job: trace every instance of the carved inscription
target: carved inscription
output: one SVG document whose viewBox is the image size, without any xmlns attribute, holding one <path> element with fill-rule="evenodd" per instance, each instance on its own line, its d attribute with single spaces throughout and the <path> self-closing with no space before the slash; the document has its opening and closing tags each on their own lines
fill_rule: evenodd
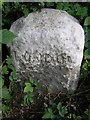
<svg viewBox="0 0 90 120">
<path fill-rule="evenodd" d="M 71 60 L 70 56 L 66 56 L 65 57 L 65 54 L 63 58 L 63 54 L 59 54 L 57 53 L 53 55 L 52 53 L 48 54 L 50 53 L 43 53 L 45 54 L 38 53 L 34 53 L 31 55 L 29 55 L 31 54 L 26 51 L 24 55 L 23 54 L 23 58 L 26 62 L 30 63 L 37 64 L 45 63 L 54 65 L 57 64 L 62 64 L 66 63 L 66 59 L 68 59 L 68 62 L 71 62 Z"/>
</svg>

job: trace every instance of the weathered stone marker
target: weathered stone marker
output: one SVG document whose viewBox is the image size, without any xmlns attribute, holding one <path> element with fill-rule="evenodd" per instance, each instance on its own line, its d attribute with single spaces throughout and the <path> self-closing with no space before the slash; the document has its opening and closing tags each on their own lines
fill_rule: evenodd
<svg viewBox="0 0 90 120">
<path fill-rule="evenodd" d="M 30 76 L 34 78 L 34 80 L 39 82 L 42 86 L 42 92 L 46 92 L 48 90 L 50 93 L 63 91 L 68 90 L 75 90 L 77 86 L 79 76 L 80 68 L 83 56 L 84 42 L 84 32 L 81 26 L 75 18 L 70 15 L 66 12 L 61 10 L 49 9 L 42 9 L 42 11 L 40 12 L 35 12 L 31 13 L 25 18 L 23 17 L 19 19 L 13 23 L 10 30 L 15 33 L 18 37 L 13 40 L 12 42 L 7 45 L 10 50 L 10 54 L 12 58 L 13 62 L 13 66 L 14 65 L 16 70 L 19 74 L 19 79 L 23 80 L 27 80 Z"/>
</svg>

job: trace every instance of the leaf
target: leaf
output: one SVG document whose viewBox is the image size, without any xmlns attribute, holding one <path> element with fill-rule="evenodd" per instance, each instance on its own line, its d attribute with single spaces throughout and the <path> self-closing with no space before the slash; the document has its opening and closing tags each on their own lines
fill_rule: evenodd
<svg viewBox="0 0 90 120">
<path fill-rule="evenodd" d="M 24 88 L 24 92 L 33 92 L 33 88 L 30 83 L 27 82 L 25 83 L 26 87 Z"/>
<path fill-rule="evenodd" d="M 8 68 L 14 71 L 15 71 L 15 68 L 11 65 L 7 65 Z"/>
<path fill-rule="evenodd" d="M 27 97 L 29 96 L 25 95 L 24 98 L 24 105 L 26 105 Z"/>
<path fill-rule="evenodd" d="M 61 110 L 62 106 L 61 102 L 59 102 L 57 106 L 57 109 L 60 110 Z"/>
<path fill-rule="evenodd" d="M 30 86 L 27 86 L 24 88 L 24 92 L 29 92 L 30 90 Z"/>
<path fill-rule="evenodd" d="M 89 104 L 89 109 L 84 112 L 84 113 L 90 117 L 90 106 Z"/>
<path fill-rule="evenodd" d="M 53 110 L 52 112 L 52 108 L 48 108 L 48 112 L 52 114 Z"/>
<path fill-rule="evenodd" d="M 20 3 L 16 2 L 14 2 L 14 8 L 18 8 L 20 5 Z"/>
<path fill-rule="evenodd" d="M 67 11 L 70 15 L 74 16 L 74 14 L 75 14 L 73 10 L 69 9 Z"/>
<path fill-rule="evenodd" d="M 2 109 L 4 114 L 7 115 L 6 112 L 7 114 L 7 110 L 9 110 L 9 106 L 8 106 L 4 104 L 2 104 Z"/>
<path fill-rule="evenodd" d="M 62 11 L 63 7 L 62 3 L 57 3 L 57 5 L 56 9 L 61 9 Z"/>
<path fill-rule="evenodd" d="M 41 87 L 39 83 L 35 83 L 37 89 L 40 89 Z"/>
<path fill-rule="evenodd" d="M 65 115 L 67 113 L 67 109 L 64 105 L 62 108 L 62 111 Z"/>
<path fill-rule="evenodd" d="M 56 107 L 56 103 L 54 103 L 51 99 L 50 101 L 50 105 L 53 105 L 51 106 L 55 108 Z"/>
<path fill-rule="evenodd" d="M 83 118 L 81 116 L 77 116 L 77 120 L 81 120 Z"/>
<path fill-rule="evenodd" d="M 7 55 L 6 62 L 8 65 L 12 64 L 12 61 L 10 57 L 8 56 Z"/>
<path fill-rule="evenodd" d="M 30 103 L 30 99 L 28 95 L 27 96 L 26 102 L 27 104 Z"/>
<path fill-rule="evenodd" d="M 49 119 L 51 114 L 49 112 L 45 112 L 45 113 L 42 118 L 43 119 Z"/>
<path fill-rule="evenodd" d="M 9 80 L 12 81 L 13 81 L 13 80 L 12 76 L 9 76 Z"/>
<path fill-rule="evenodd" d="M 26 8 L 24 8 L 23 11 L 25 17 L 27 17 L 29 13 L 29 10 Z"/>
<path fill-rule="evenodd" d="M 31 87 L 31 83 L 27 82 L 25 82 L 25 85 Z"/>
<path fill-rule="evenodd" d="M 84 55 L 85 59 L 90 59 L 90 46 L 87 50 L 86 48 Z"/>
<path fill-rule="evenodd" d="M 4 85 L 4 79 L 2 79 L 2 88 Z"/>
<path fill-rule="evenodd" d="M 90 16 L 89 16 L 85 18 L 84 25 L 86 26 L 90 25 Z"/>
<path fill-rule="evenodd" d="M 30 92 L 33 92 L 33 87 L 30 87 Z"/>
<path fill-rule="evenodd" d="M 10 42 L 17 37 L 15 34 L 10 31 L 6 29 L 2 29 L 4 30 L 0 30 L 1 33 L 2 31 L 2 41 L 0 38 L 0 43 L 6 44 Z"/>
<path fill-rule="evenodd" d="M 17 80 L 18 76 L 16 73 L 16 71 L 12 71 L 14 72 L 11 72 L 11 75 L 14 80 Z"/>
<path fill-rule="evenodd" d="M 0 88 L 2 88 L 4 84 L 4 80 L 1 76 L 0 78 Z"/>
<path fill-rule="evenodd" d="M 31 78 L 30 76 L 29 80 L 33 85 L 34 82 L 33 78 Z"/>
<path fill-rule="evenodd" d="M 62 117 L 64 117 L 64 113 L 61 111 L 59 111 L 59 115 Z"/>
<path fill-rule="evenodd" d="M 37 9 L 38 8 L 33 8 L 31 9 L 35 12 Z"/>
<path fill-rule="evenodd" d="M 73 96 L 74 92 L 73 90 L 72 90 L 70 90 L 70 94 L 72 94 Z"/>
<path fill-rule="evenodd" d="M 77 3 L 73 6 L 76 11 L 80 8 L 80 5 Z"/>
<path fill-rule="evenodd" d="M 5 64 L 2 68 L 2 74 L 8 74 L 9 73 L 6 65 Z"/>
<path fill-rule="evenodd" d="M 58 115 L 51 114 L 51 119 L 55 119 L 57 116 Z"/>
<path fill-rule="evenodd" d="M 42 7 L 44 7 L 45 2 L 44 4 L 44 2 L 39 2 L 39 6 Z"/>
<path fill-rule="evenodd" d="M 82 66 L 83 69 L 86 70 L 87 70 L 87 63 L 85 62 Z"/>
<path fill-rule="evenodd" d="M 10 100 L 10 95 L 8 90 L 7 87 L 3 87 L 2 90 L 2 98 L 9 100 Z"/>
<path fill-rule="evenodd" d="M 76 119 L 76 115 L 74 114 L 73 113 L 73 118 Z"/>
<path fill-rule="evenodd" d="M 29 93 L 29 97 L 31 98 L 35 96 L 34 95 L 33 93 Z"/>
<path fill-rule="evenodd" d="M 87 111 L 83 112 L 87 115 L 89 115 L 90 114 L 88 109 Z"/>
<path fill-rule="evenodd" d="M 90 30 L 87 26 L 85 37 L 85 42 L 87 37 L 88 41 L 90 41 Z"/>
<path fill-rule="evenodd" d="M 34 98 L 30 97 L 30 101 L 31 103 L 34 102 Z"/>
</svg>

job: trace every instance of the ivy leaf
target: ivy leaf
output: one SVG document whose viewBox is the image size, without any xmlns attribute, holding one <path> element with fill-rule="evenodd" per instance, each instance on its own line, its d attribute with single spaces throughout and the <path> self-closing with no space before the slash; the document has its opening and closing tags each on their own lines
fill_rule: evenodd
<svg viewBox="0 0 90 120">
<path fill-rule="evenodd" d="M 59 115 L 62 117 L 64 117 L 64 113 L 61 111 L 59 111 Z"/>
<path fill-rule="evenodd" d="M 29 80 L 33 85 L 34 82 L 33 78 L 31 78 L 30 76 Z"/>
<path fill-rule="evenodd" d="M 9 80 L 12 81 L 13 81 L 13 80 L 12 76 L 9 76 Z"/>
<path fill-rule="evenodd" d="M 29 97 L 31 98 L 35 96 L 34 95 L 33 93 L 29 93 Z"/>
<path fill-rule="evenodd" d="M 7 67 L 12 70 L 14 71 L 15 69 L 12 65 L 8 64 Z"/>
<path fill-rule="evenodd" d="M 73 118 L 76 119 L 76 115 L 74 114 L 73 113 Z"/>
<path fill-rule="evenodd" d="M 65 115 L 67 113 L 67 109 L 64 105 L 62 108 L 62 111 Z"/>
<path fill-rule="evenodd" d="M 37 89 L 40 89 L 41 87 L 39 83 L 35 83 Z"/>
<path fill-rule="evenodd" d="M 11 58 L 8 56 L 7 55 L 6 62 L 9 66 L 12 62 Z"/>
<path fill-rule="evenodd" d="M 73 10 L 69 9 L 67 11 L 69 14 L 74 16 L 74 14 L 75 14 Z"/>
<path fill-rule="evenodd" d="M 70 94 L 72 94 L 73 96 L 74 92 L 73 89 L 72 91 L 71 89 Z"/>
<path fill-rule="evenodd" d="M 2 68 L 2 74 L 8 74 L 8 70 L 6 65 L 5 64 Z"/>
<path fill-rule="evenodd" d="M 0 30 L 0 34 L 2 31 L 2 41 L 0 38 L 0 43 L 6 44 L 10 42 L 17 37 L 15 34 L 10 31 L 6 29 L 2 29 L 4 30 Z"/>
<path fill-rule="evenodd" d="M 84 55 L 85 59 L 90 59 L 90 46 L 87 50 L 86 48 Z"/>
<path fill-rule="evenodd" d="M 30 101 L 31 103 L 34 102 L 34 98 L 30 97 Z"/>
<path fill-rule="evenodd" d="M 24 88 L 24 92 L 33 92 L 33 88 L 30 83 L 25 82 L 27 83 L 25 83 L 26 87 Z"/>
<path fill-rule="evenodd" d="M 61 9 L 62 11 L 63 7 L 62 3 L 57 3 L 57 5 L 56 9 Z"/>
<path fill-rule="evenodd" d="M 16 71 L 12 71 L 14 72 L 11 72 L 11 75 L 14 80 L 16 80 L 18 78 L 18 74 L 17 76 Z"/>
<path fill-rule="evenodd" d="M 55 108 L 56 107 L 56 103 L 54 103 L 51 99 L 50 101 L 50 105 L 53 105 L 51 106 Z"/>
<path fill-rule="evenodd" d="M 52 113 L 53 112 L 51 108 L 48 108 L 48 111 L 51 115 Z"/>
<path fill-rule="evenodd" d="M 30 92 L 33 92 L 33 87 L 30 87 Z"/>
<path fill-rule="evenodd" d="M 9 107 L 6 105 L 2 104 L 2 109 L 4 114 L 7 115 L 6 113 L 8 109 L 9 111 Z"/>
<path fill-rule="evenodd" d="M 58 115 L 51 114 L 51 119 L 55 119 L 57 116 Z"/>
<path fill-rule="evenodd" d="M 37 9 L 38 8 L 32 8 L 32 9 L 34 13 Z"/>
<path fill-rule="evenodd" d="M 43 119 L 49 119 L 51 115 L 49 112 L 45 112 L 45 113 L 42 118 Z"/>
<path fill-rule="evenodd" d="M 29 10 L 26 8 L 24 8 L 23 11 L 25 17 L 27 17 L 29 13 Z"/>
<path fill-rule="evenodd" d="M 27 97 L 29 96 L 25 95 L 24 98 L 24 105 L 26 105 Z"/>
<path fill-rule="evenodd" d="M 0 78 L 0 87 L 1 89 L 4 85 L 4 80 L 1 76 Z"/>
<path fill-rule="evenodd" d="M 44 2 L 39 2 L 39 6 L 42 7 L 44 7 L 45 2 L 44 4 Z"/>
<path fill-rule="evenodd" d="M 3 87 L 2 90 L 2 98 L 7 99 L 9 102 L 10 100 L 10 95 L 8 90 L 7 87 Z"/>
<path fill-rule="evenodd" d="M 24 88 L 24 92 L 29 92 L 30 90 L 30 86 L 27 86 Z"/>
<path fill-rule="evenodd" d="M 25 85 L 31 87 L 31 83 L 27 82 L 25 82 Z"/>
<path fill-rule="evenodd" d="M 6 7 L 5 5 L 5 10 L 6 14 L 10 12 L 11 10 L 9 5 L 7 5 Z"/>
<path fill-rule="evenodd" d="M 76 11 L 79 9 L 80 9 L 80 5 L 77 3 L 73 6 Z"/>
<path fill-rule="evenodd" d="M 20 5 L 20 3 L 16 2 L 14 2 L 14 8 L 18 9 L 18 8 Z"/>
<path fill-rule="evenodd" d="M 4 79 L 2 79 L 2 88 L 4 85 Z"/>
<path fill-rule="evenodd" d="M 89 116 L 90 116 L 90 110 L 86 110 L 84 113 Z"/>
<path fill-rule="evenodd" d="M 59 102 L 57 106 L 57 109 L 60 110 L 61 110 L 62 106 L 61 102 Z"/>
<path fill-rule="evenodd" d="M 89 16 L 85 18 L 84 25 L 86 26 L 90 25 L 90 16 Z"/>
</svg>

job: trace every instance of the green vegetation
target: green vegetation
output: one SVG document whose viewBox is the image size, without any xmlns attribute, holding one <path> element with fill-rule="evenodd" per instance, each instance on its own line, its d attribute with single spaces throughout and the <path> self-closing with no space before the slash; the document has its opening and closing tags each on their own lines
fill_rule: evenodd
<svg viewBox="0 0 90 120">
<path fill-rule="evenodd" d="M 89 104 L 89 109 L 83 112 L 85 113 L 81 116 L 77 116 L 71 112 L 72 113 L 68 113 L 71 111 L 68 111 L 68 107 L 66 105 L 66 107 L 61 105 L 63 104 L 60 102 L 57 104 L 50 100 L 50 103 L 49 103 L 51 107 L 47 107 L 49 108 L 45 109 L 44 114 L 42 118 L 43 119 L 59 120 L 73 120 L 71 119 L 78 120 L 87 120 L 85 119 L 89 120 L 90 118 L 90 106 Z"/>
<path fill-rule="evenodd" d="M 67 109 L 64 105 L 63 107 L 60 101 L 57 106 L 56 103 L 55 103 L 51 101 L 50 100 L 50 104 L 52 107 L 45 110 L 45 113 L 42 118 L 44 119 L 48 119 L 51 118 L 53 120 L 55 119 L 60 120 L 64 120 L 65 116 L 66 113 L 67 115 Z"/>
<path fill-rule="evenodd" d="M 18 75 L 15 70 L 13 66 L 12 65 L 12 61 L 10 57 L 8 55 L 6 59 L 3 63 L 2 66 L 0 66 L 1 69 L 2 67 L 1 72 L 2 76 L 0 78 L 0 84 L 1 82 L 0 90 L 2 90 L 2 96 L 0 92 L 0 98 L 1 96 L 3 100 L 2 109 L 4 114 L 7 115 L 7 110 L 9 110 L 9 106 L 8 105 L 12 100 L 12 98 L 13 100 L 12 95 L 16 93 L 17 90 L 18 92 L 18 86 L 17 88 L 16 80 L 18 79 Z M 24 105 L 26 105 L 30 103 L 31 101 L 31 104 L 34 100 L 34 95 L 33 91 L 34 93 L 34 89 L 39 89 L 41 88 L 38 82 L 34 82 L 34 81 L 30 76 L 29 81 L 25 82 L 25 84 L 22 96 L 24 96 Z M 8 85 L 5 85 L 6 82 L 8 82 Z M 25 96 L 24 94 L 25 92 Z M 7 102 L 7 106 L 6 104 Z M 22 82 L 21 83 L 22 85 Z M 22 100 L 23 102 L 23 99 Z"/>
<path fill-rule="evenodd" d="M 2 40 L 0 40 L 0 43 L 6 44 L 13 40 L 15 37 L 16 39 L 16 35 L 14 34 L 10 31 L 6 29 L 2 29 L 4 30 L 0 30 L 1 33 L 0 34 L 2 33 Z"/>
<path fill-rule="evenodd" d="M 90 22 L 89 8 L 90 2 L 86 3 L 81 3 L 63 2 L 65 3 L 57 2 L 39 2 L 31 3 L 33 2 L 28 3 L 20 2 L 10 2 L 12 3 L 7 2 L 3 2 L 1 9 L 2 9 L 2 26 L 3 30 L 0 31 L 0 37 L 2 31 L 2 42 L 0 39 L 0 45 L 2 44 L 6 44 L 10 42 L 17 36 L 8 30 L 13 22 L 17 19 L 24 15 L 25 18 L 30 12 L 31 12 L 39 10 L 39 12 L 40 12 L 42 8 L 51 8 L 63 10 L 67 11 L 68 13 L 78 19 L 78 20 L 84 29 L 85 33 L 85 43 L 84 56 L 81 69 L 80 77 L 80 81 L 77 89 L 75 92 L 71 91 L 71 92 L 66 94 L 61 93 L 59 97 L 59 94 L 56 96 L 48 98 L 48 104 L 45 108 L 43 105 L 43 113 L 41 113 L 41 117 L 42 119 L 63 120 L 70 120 L 68 119 L 75 120 L 89 120 L 90 118 L 90 82 L 89 77 L 90 73 L 89 69 L 90 65 Z M 8 115 L 8 111 L 11 110 L 12 103 L 16 101 L 16 102 L 20 108 L 22 103 L 23 106 L 24 105 L 28 106 L 34 103 L 34 90 L 39 89 L 40 89 L 39 83 L 37 83 L 30 77 L 26 82 L 22 81 L 21 82 L 18 87 L 18 83 L 16 82 L 18 78 L 18 76 L 13 66 L 12 65 L 12 61 L 10 57 L 6 55 L 8 57 L 5 57 L 0 68 L 2 75 L 0 78 L 0 90 L 2 90 L 2 94 L 0 92 L 0 98 L 1 96 L 2 95 L 2 105 L 3 115 L 6 119 Z M 23 113 L 23 110 L 21 108 L 21 112 Z M 18 90 L 19 92 L 19 96 L 17 96 L 18 94 Z M 22 118 L 23 116 L 24 115 L 22 113 Z M 36 112 L 35 115 L 36 117 Z"/>
<path fill-rule="evenodd" d="M 15 71 L 14 67 L 12 66 L 12 62 L 9 56 L 8 55 L 5 61 L 4 61 L 0 67 L 2 76 L 0 78 L 0 82 L 2 82 L 2 84 L 0 85 L 2 85 L 0 89 L 2 90 L 2 95 L 0 95 L 1 98 L 2 96 L 3 101 L 5 104 L 3 104 L 2 105 L 3 112 L 5 115 L 8 109 L 9 109 L 8 105 L 6 105 L 6 102 L 8 104 L 11 100 L 11 96 L 10 96 L 13 91 L 14 91 L 16 86 L 15 85 L 15 81 L 18 77 L 18 76 Z M 8 82 L 8 85 L 6 85 L 6 82 Z M 6 65 L 3 65 L 4 64 Z"/>
<path fill-rule="evenodd" d="M 24 89 L 24 93 L 26 93 L 26 95 L 24 97 L 24 105 L 26 105 L 31 102 L 31 103 L 34 102 L 34 97 L 33 99 L 34 95 L 34 92 L 33 94 L 35 88 L 36 89 L 40 89 L 40 87 L 39 83 L 35 82 L 34 81 L 30 76 L 29 81 L 30 82 L 25 82 L 25 86 L 26 85 Z"/>
</svg>

